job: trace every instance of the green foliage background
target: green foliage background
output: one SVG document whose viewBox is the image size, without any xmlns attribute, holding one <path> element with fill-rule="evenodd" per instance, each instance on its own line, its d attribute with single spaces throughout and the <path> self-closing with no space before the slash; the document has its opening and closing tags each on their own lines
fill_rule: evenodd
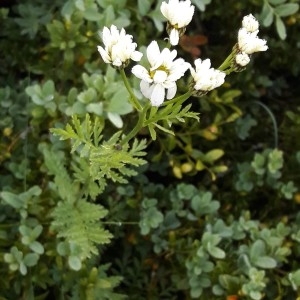
<svg viewBox="0 0 300 300">
<path fill-rule="evenodd" d="M 246 1 L 196 0 L 192 1 L 197 8 L 194 18 L 187 31 L 191 44 L 178 46 L 179 55 L 192 63 L 193 57 L 187 47 L 195 47 L 192 37 L 208 38 L 201 47 L 201 58 L 211 58 L 214 67 L 220 65 L 236 42 L 237 33 L 243 16 L 252 13 L 261 21 L 260 36 L 268 40 L 269 50 L 254 56 L 251 63 L 244 72 L 227 76 L 225 85 L 201 98 L 192 98 L 188 101 L 194 112 L 200 113 L 200 122 L 192 118 L 184 121 L 174 118 L 173 127 L 174 135 L 161 131 L 142 130 L 131 145 L 120 145 L 120 134 L 129 132 L 136 122 L 137 116 L 130 104 L 120 74 L 102 62 L 96 48 L 101 43 L 98 33 L 103 27 L 113 24 L 133 35 L 142 51 L 152 40 L 165 38 L 163 18 L 159 9 L 162 1 L 142 0 L 75 0 L 61 1 L 25 0 L 21 1 L 0 1 L 0 131 L 0 299 L 229 299 L 300 299 L 300 193 L 299 189 L 300 147 L 300 53 L 299 49 L 300 19 L 298 0 L 250 0 Z M 184 78 L 178 83 L 180 92 L 185 92 L 186 82 Z M 132 77 L 129 82 L 138 91 L 138 81 Z M 155 133 L 156 142 L 150 141 Z"/>
</svg>

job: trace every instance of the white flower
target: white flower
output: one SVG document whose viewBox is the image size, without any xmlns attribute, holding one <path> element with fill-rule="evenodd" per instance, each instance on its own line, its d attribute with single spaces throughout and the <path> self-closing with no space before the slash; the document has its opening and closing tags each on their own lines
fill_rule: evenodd
<svg viewBox="0 0 300 300">
<path fill-rule="evenodd" d="M 259 24 L 255 17 L 252 14 L 248 14 L 250 15 L 245 16 L 242 21 L 242 27 L 244 28 L 249 32 L 254 32 L 258 30 L 259 26 Z"/>
<path fill-rule="evenodd" d="M 238 33 L 238 47 L 240 51 L 245 53 L 249 55 L 250 54 L 255 53 L 253 52 L 265 51 L 269 48 L 266 44 L 266 41 L 257 37 L 258 30 L 253 32 L 248 32 L 245 28 L 241 28 Z"/>
<path fill-rule="evenodd" d="M 104 44 L 104 48 L 100 46 L 97 47 L 100 54 L 105 63 L 111 64 L 115 67 L 119 68 L 123 68 L 128 65 L 130 59 L 135 61 L 139 61 L 142 57 L 142 53 L 138 51 L 135 51 L 137 44 L 132 42 L 133 36 L 126 34 L 126 33 L 123 27 L 120 32 L 115 25 L 112 25 L 110 29 L 105 26 L 102 33 L 102 39 Z"/>
<path fill-rule="evenodd" d="M 196 68 L 197 69 L 190 68 L 191 74 L 193 78 L 193 86 L 194 90 L 201 92 L 199 93 L 196 92 L 196 95 L 202 95 L 213 89 L 218 87 L 222 85 L 224 82 L 226 74 L 225 73 L 220 71 L 213 68 L 211 68 L 211 64 L 210 59 L 206 59 L 202 61 L 201 59 L 196 59 L 194 63 Z"/>
<path fill-rule="evenodd" d="M 194 12 L 195 7 L 192 5 L 190 0 L 183 1 L 175 0 L 169 0 L 168 4 L 167 2 L 162 2 L 160 9 L 165 18 L 168 20 L 168 25 L 167 30 L 170 37 L 170 41 L 171 45 L 177 45 L 179 41 L 179 38 L 185 31 L 186 26 L 191 22 Z"/>
<path fill-rule="evenodd" d="M 243 67 L 247 65 L 250 61 L 250 58 L 248 54 L 244 53 L 238 53 L 235 58 L 236 64 L 239 66 Z"/>
<path fill-rule="evenodd" d="M 176 50 L 171 51 L 167 48 L 164 48 L 161 53 L 157 41 L 152 41 L 147 48 L 147 57 L 151 67 L 148 70 L 141 65 L 137 65 L 132 68 L 132 72 L 137 78 L 141 79 L 140 87 L 143 95 L 150 100 L 153 106 L 160 106 L 163 102 L 166 95 L 166 99 L 172 99 L 175 95 L 177 90 L 176 81 L 183 76 L 186 71 L 190 66 L 190 64 L 186 62 L 181 58 L 174 60 L 177 54 Z"/>
</svg>

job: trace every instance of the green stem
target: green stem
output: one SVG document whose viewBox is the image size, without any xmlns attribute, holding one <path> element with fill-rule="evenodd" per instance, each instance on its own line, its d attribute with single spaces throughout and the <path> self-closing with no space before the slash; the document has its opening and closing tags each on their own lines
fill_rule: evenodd
<svg viewBox="0 0 300 300">
<path fill-rule="evenodd" d="M 139 117 L 138 121 L 136 125 L 128 135 L 123 138 L 120 144 L 123 145 L 127 143 L 134 137 L 135 137 L 142 127 L 143 127 L 146 113 L 150 106 L 150 102 L 148 102 L 140 112 L 139 110 Z"/>
<path fill-rule="evenodd" d="M 142 107 L 136 98 L 132 89 L 127 79 L 127 77 L 123 68 L 122 70 L 121 68 L 120 72 L 126 88 L 130 95 L 130 96 L 129 100 L 132 105 L 136 110 L 141 111 L 142 109 Z"/>
<path fill-rule="evenodd" d="M 166 106 L 170 104 L 176 103 L 180 103 L 181 104 L 186 100 L 192 95 L 192 91 L 188 91 L 188 92 L 171 100 L 170 100 L 163 102 L 161 106 Z"/>
<path fill-rule="evenodd" d="M 252 103 L 255 103 L 259 105 L 265 109 L 265 110 L 269 115 L 271 119 L 273 124 L 274 136 L 274 145 L 275 149 L 278 148 L 278 128 L 277 123 L 275 117 L 273 113 L 266 105 L 259 101 L 255 101 Z"/>
<path fill-rule="evenodd" d="M 231 64 L 231 62 L 235 55 L 236 54 L 234 50 L 233 50 L 224 61 L 218 68 L 218 70 L 223 71 L 227 69 Z"/>
</svg>

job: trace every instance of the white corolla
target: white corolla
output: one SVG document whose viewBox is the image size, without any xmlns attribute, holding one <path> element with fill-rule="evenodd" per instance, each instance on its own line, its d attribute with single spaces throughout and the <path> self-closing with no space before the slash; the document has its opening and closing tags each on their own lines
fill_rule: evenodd
<svg viewBox="0 0 300 300">
<path fill-rule="evenodd" d="M 163 102 L 165 98 L 171 99 L 175 96 L 177 89 L 176 81 L 183 76 L 186 71 L 190 66 L 190 64 L 186 62 L 181 58 L 175 59 L 177 55 L 177 51 L 164 48 L 161 52 L 156 41 L 152 41 L 147 48 L 147 56 L 150 66 L 148 69 L 140 65 L 137 65 L 132 68 L 132 72 L 137 78 L 141 79 L 140 88 L 143 95 L 151 101 L 152 106 L 160 106 Z"/>
<path fill-rule="evenodd" d="M 162 13 L 168 22 L 167 30 L 170 38 L 171 45 L 177 45 L 179 41 L 179 37 L 184 33 L 187 25 L 191 22 L 194 12 L 195 7 L 192 5 L 190 0 L 185 1 L 173 0 L 169 0 L 168 4 L 164 1 L 162 3 L 160 8 Z"/>
<path fill-rule="evenodd" d="M 102 34 L 102 38 L 104 46 L 104 49 L 101 45 L 97 47 L 100 54 L 104 62 L 112 65 L 117 68 L 122 68 L 126 67 L 131 59 L 135 61 L 140 61 L 142 54 L 141 52 L 135 50 L 138 44 L 132 42 L 133 36 L 126 34 L 126 33 L 123 27 L 120 32 L 114 24 L 110 28 L 104 27 Z"/>
<path fill-rule="evenodd" d="M 200 96 L 222 85 L 224 82 L 226 74 L 225 73 L 220 71 L 213 68 L 211 68 L 211 64 L 210 59 L 206 59 L 202 61 L 201 59 L 196 59 L 194 63 L 196 68 L 190 68 L 191 74 L 193 78 L 192 86 L 194 90 L 194 94 Z"/>
</svg>

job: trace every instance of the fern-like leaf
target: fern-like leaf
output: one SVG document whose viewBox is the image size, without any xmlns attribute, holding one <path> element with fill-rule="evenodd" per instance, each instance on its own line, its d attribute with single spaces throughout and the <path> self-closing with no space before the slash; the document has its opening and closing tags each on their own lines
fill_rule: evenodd
<svg viewBox="0 0 300 300">
<path fill-rule="evenodd" d="M 156 136 L 155 127 L 162 131 L 166 132 L 166 133 L 174 135 L 174 132 L 157 123 L 160 122 L 166 122 L 170 128 L 174 122 L 185 122 L 185 118 L 191 118 L 195 119 L 199 122 L 199 113 L 190 112 L 191 104 L 188 105 L 182 108 L 182 105 L 177 103 L 173 103 L 160 110 L 156 111 L 156 113 L 150 113 L 149 118 L 144 123 L 145 126 L 148 126 L 152 139 L 155 140 Z"/>
<path fill-rule="evenodd" d="M 82 194 L 86 196 L 90 196 L 92 200 L 95 200 L 98 195 L 102 193 L 106 185 L 106 180 L 94 181 L 90 175 L 90 166 L 89 161 L 83 158 L 78 157 L 76 158 L 74 157 L 75 161 L 73 162 L 72 163 L 72 168 L 74 172 L 74 176 L 75 180 L 81 183 L 81 190 Z"/>
<path fill-rule="evenodd" d="M 107 215 L 107 211 L 100 205 L 87 202 L 85 200 L 81 200 L 76 203 L 64 202 L 60 202 L 59 204 L 52 213 L 54 220 L 51 225 L 54 230 L 58 233 L 58 237 L 66 238 L 66 241 L 80 249 L 80 258 L 83 260 L 90 257 L 93 254 L 98 255 L 97 245 L 105 244 L 109 242 L 112 236 L 108 231 L 104 229 L 99 220 Z"/>
<path fill-rule="evenodd" d="M 128 149 L 129 146 L 127 145 L 120 149 L 116 149 L 115 144 L 117 140 L 114 135 L 110 140 L 106 142 L 100 147 L 91 152 L 90 160 L 91 164 L 91 175 L 95 180 L 98 179 L 98 180 L 104 177 L 111 179 L 116 182 L 127 183 L 127 178 L 135 175 L 138 173 L 131 166 L 139 167 L 147 162 L 143 159 L 139 157 L 145 155 L 144 149 L 146 148 L 146 141 L 142 140 L 141 142 L 135 141 L 131 149 Z"/>
<path fill-rule="evenodd" d="M 66 200 L 70 202 L 75 202 L 78 191 L 77 187 L 71 179 L 67 171 L 64 166 L 65 161 L 64 160 L 63 152 L 57 151 L 52 150 L 44 144 L 40 145 L 40 149 L 42 152 L 44 157 L 44 161 L 46 166 L 49 171 L 48 174 L 54 175 L 54 181 L 55 185 L 52 185 L 56 190 L 61 199 Z"/>
<path fill-rule="evenodd" d="M 58 135 L 62 140 L 71 139 L 73 140 L 72 152 L 78 151 L 81 158 L 86 158 L 89 165 L 89 173 L 92 181 L 98 181 L 97 183 L 99 187 L 98 191 L 102 192 L 107 183 L 107 179 L 110 179 L 115 182 L 123 183 L 127 183 L 127 178 L 135 175 L 138 173 L 131 167 L 137 167 L 147 163 L 141 157 L 147 154 L 143 151 L 146 147 L 146 141 L 135 141 L 130 149 L 128 144 L 123 146 L 123 148 L 118 144 L 122 132 L 120 131 L 114 134 L 109 140 L 103 141 L 102 138 L 103 122 L 97 117 L 92 121 L 89 115 L 87 114 L 84 122 L 81 124 L 78 118 L 75 115 L 72 120 L 72 125 L 68 124 L 65 129 L 52 129 L 53 134 Z M 84 169 L 87 165 L 83 168 L 75 168 L 77 178 L 84 184 L 90 184 L 90 182 L 87 178 Z M 91 186 L 96 190 L 96 185 Z M 91 197 L 95 198 L 95 192 Z"/>
<path fill-rule="evenodd" d="M 81 157 L 85 157 L 88 156 L 90 149 L 99 145 L 102 138 L 103 123 L 100 118 L 96 117 L 94 122 L 92 122 L 89 114 L 86 114 L 85 120 L 82 124 L 75 114 L 72 118 L 72 125 L 67 124 L 65 130 L 60 128 L 53 128 L 49 130 L 54 134 L 59 136 L 61 140 L 65 140 L 69 139 L 73 140 L 72 151 L 70 152 L 74 152 L 79 149 Z"/>
</svg>

